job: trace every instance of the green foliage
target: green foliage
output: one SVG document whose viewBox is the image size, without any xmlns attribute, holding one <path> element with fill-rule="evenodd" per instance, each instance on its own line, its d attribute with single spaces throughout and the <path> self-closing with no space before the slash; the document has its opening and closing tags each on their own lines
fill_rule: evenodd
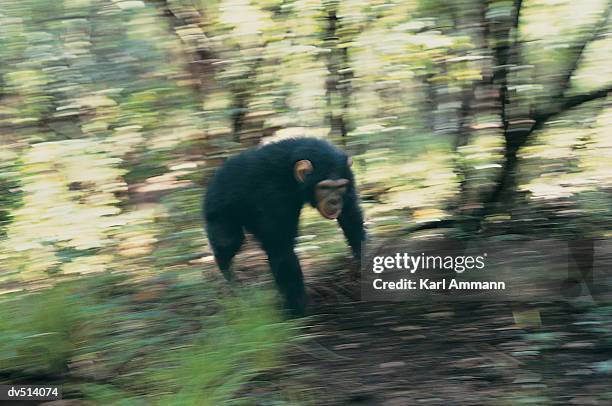
<svg viewBox="0 0 612 406">
<path fill-rule="evenodd" d="M 280 320 L 278 312 L 274 311 L 269 294 L 252 290 L 238 298 L 224 301 L 224 309 L 216 321 L 217 326 L 204 332 L 196 338 L 194 344 L 174 352 L 169 352 L 164 362 L 168 367 L 161 369 L 153 376 L 160 386 L 166 385 L 177 389 L 177 394 L 164 397 L 160 400 L 160 404 L 185 405 L 214 405 L 228 403 L 251 377 L 262 371 L 279 365 L 283 348 L 291 341 L 294 334 L 295 324 Z"/>
<path fill-rule="evenodd" d="M 210 313 L 212 294 L 200 284 L 179 283 L 172 275 L 166 275 L 168 283 L 152 308 L 140 308 L 127 298 L 145 297 L 152 287 L 138 288 L 122 277 L 108 275 L 60 285 L 42 292 L 3 300 L 0 312 L 3 321 L 0 333 L 0 371 L 19 377 L 44 376 L 52 380 L 58 380 L 67 374 L 86 377 L 87 383 L 76 387 L 84 396 L 102 404 L 151 404 L 151 398 L 158 405 L 214 405 L 230 402 L 255 375 L 280 365 L 284 348 L 298 337 L 297 323 L 283 320 L 270 291 L 259 289 L 243 289 L 241 295 L 218 300 L 215 313 Z M 208 310 L 208 316 L 198 316 L 202 310 Z M 140 361 L 125 366 L 132 358 Z M 108 383 L 99 382 L 105 375 Z M 199 306 L 209 302 L 205 309 Z"/>
<path fill-rule="evenodd" d="M 0 370 L 17 372 L 26 375 L 58 376 L 66 370 L 70 358 L 82 338 L 83 307 L 74 307 L 71 298 L 71 289 L 65 285 L 39 293 L 32 294 L 17 298 L 4 300 L 0 309 L 0 318 L 2 322 L 2 328 L 0 332 Z"/>
<path fill-rule="evenodd" d="M 15 156 L 7 151 L 0 152 L 0 239 L 6 235 L 6 228 L 12 220 L 13 216 L 13 211 L 20 205 L 22 196 L 19 180 L 19 164 L 15 160 Z"/>
</svg>

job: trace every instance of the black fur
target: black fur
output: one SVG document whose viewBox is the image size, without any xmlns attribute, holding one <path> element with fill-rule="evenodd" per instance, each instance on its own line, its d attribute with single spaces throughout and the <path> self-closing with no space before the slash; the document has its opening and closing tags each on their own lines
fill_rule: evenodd
<svg viewBox="0 0 612 406">
<path fill-rule="evenodd" d="M 242 245 L 245 229 L 253 234 L 267 253 L 272 273 L 285 302 L 286 308 L 294 314 L 303 314 L 306 303 L 306 296 L 300 264 L 294 250 L 295 240 L 298 231 L 300 210 L 305 202 L 315 206 L 314 187 L 320 180 L 345 178 L 350 181 L 344 200 L 344 206 L 338 221 L 355 256 L 360 257 L 361 245 L 365 238 L 362 215 L 359 205 L 352 172 L 347 164 L 347 155 L 326 141 L 312 138 L 298 138 L 281 141 L 246 151 L 228 160 L 217 172 L 209 184 L 204 206 L 204 213 L 208 235 L 218 266 L 228 281 L 233 281 L 233 276 L 229 268 L 231 261 Z M 296 162 L 303 159 L 311 160 L 314 170 L 301 184 L 294 178 L 294 167 Z"/>
</svg>

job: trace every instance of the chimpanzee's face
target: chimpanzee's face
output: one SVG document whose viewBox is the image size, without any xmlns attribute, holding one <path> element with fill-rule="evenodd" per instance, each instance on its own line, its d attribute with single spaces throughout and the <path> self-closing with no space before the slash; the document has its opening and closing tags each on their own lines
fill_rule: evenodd
<svg viewBox="0 0 612 406">
<path fill-rule="evenodd" d="M 312 203 L 324 218 L 331 219 L 336 219 L 341 215 L 344 202 L 344 198 L 350 185 L 350 180 L 345 178 L 339 178 L 334 175 L 329 178 L 319 181 L 314 186 L 314 200 Z M 312 173 L 314 169 L 312 163 L 308 160 L 300 160 L 295 164 L 294 173 L 297 180 L 303 184 L 306 180 L 306 176 Z M 352 161 L 349 157 L 346 162 L 346 168 L 350 167 Z"/>
<path fill-rule="evenodd" d="M 336 219 L 341 214 L 343 206 L 344 196 L 346 193 L 349 182 L 347 179 L 339 179 L 337 180 L 325 180 L 318 182 L 315 186 L 315 195 L 316 207 L 323 217 L 330 219 Z"/>
</svg>

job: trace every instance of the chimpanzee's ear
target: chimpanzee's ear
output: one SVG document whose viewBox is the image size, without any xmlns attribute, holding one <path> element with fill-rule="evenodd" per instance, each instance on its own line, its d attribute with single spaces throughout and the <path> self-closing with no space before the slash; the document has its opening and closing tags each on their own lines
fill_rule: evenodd
<svg viewBox="0 0 612 406">
<path fill-rule="evenodd" d="M 353 162 L 352 157 L 348 156 L 347 159 L 347 166 L 350 167 L 352 166 Z"/>
<path fill-rule="evenodd" d="M 294 175 L 297 181 L 301 182 L 302 184 L 305 180 L 305 178 L 308 174 L 312 173 L 313 169 L 312 163 L 308 160 L 299 160 L 301 161 L 297 161 L 294 167 Z"/>
</svg>

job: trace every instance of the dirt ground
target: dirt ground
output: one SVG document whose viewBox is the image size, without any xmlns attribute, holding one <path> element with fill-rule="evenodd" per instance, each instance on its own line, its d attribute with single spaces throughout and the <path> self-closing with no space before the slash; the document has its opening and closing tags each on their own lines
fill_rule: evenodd
<svg viewBox="0 0 612 406">
<path fill-rule="evenodd" d="M 312 269 L 313 263 L 303 262 L 312 302 L 312 315 L 305 321 L 307 340 L 291 347 L 285 367 L 262 380 L 269 382 L 282 382 L 279 387 L 299 387 L 303 394 L 299 403 L 322 405 L 574 405 L 612 405 L 612 307 L 577 301 L 518 303 L 483 301 L 467 301 L 421 297 L 412 301 L 387 303 L 360 301 L 358 285 L 347 271 L 337 270 L 333 282 Z M 264 272 L 267 268 L 263 257 L 247 250 L 242 259 L 249 268 Z M 257 403 L 257 388 L 253 388 L 252 399 Z"/>
<path fill-rule="evenodd" d="M 609 326 L 600 326 L 596 311 L 583 313 L 559 304 L 542 304 L 529 309 L 520 309 L 504 303 L 459 303 L 455 301 L 449 304 L 437 303 L 369 303 L 357 302 L 318 306 L 309 331 L 315 338 L 290 354 L 291 372 L 305 376 L 309 386 L 315 388 L 315 397 L 324 401 L 317 404 L 379 405 L 410 405 L 414 404 L 457 405 L 571 404 L 586 405 L 596 404 L 607 405 L 612 403 L 612 387 L 609 366 L 611 356 Z M 514 314 L 539 314 L 541 326 L 521 326 L 516 324 Z M 594 326 L 608 329 L 607 338 L 601 333 Z"/>
</svg>

